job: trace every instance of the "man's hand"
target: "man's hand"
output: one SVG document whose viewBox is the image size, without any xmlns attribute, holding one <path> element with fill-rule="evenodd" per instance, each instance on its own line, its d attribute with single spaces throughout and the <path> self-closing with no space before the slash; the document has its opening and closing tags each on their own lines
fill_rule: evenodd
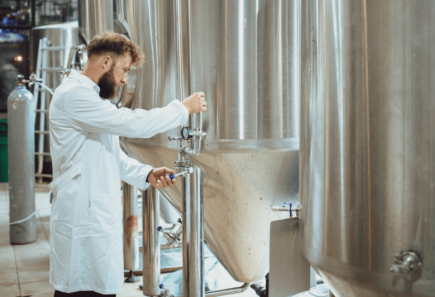
<svg viewBox="0 0 435 297">
<path fill-rule="evenodd" d="M 197 92 L 182 101 L 182 103 L 187 109 L 189 113 L 190 114 L 194 114 L 201 111 L 207 111 L 205 98 L 205 94 L 202 92 Z"/>
<path fill-rule="evenodd" d="M 159 189 L 169 187 L 176 183 L 175 179 L 171 180 L 167 174 L 175 174 L 175 171 L 167 168 L 166 167 L 162 167 L 160 168 L 156 168 L 151 171 L 148 176 L 147 180 L 151 185 L 157 189 Z"/>
</svg>

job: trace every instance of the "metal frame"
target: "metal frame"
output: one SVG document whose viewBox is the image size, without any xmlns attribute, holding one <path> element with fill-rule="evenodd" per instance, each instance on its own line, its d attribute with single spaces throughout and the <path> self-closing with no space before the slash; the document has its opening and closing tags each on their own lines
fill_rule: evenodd
<svg viewBox="0 0 435 297">
<path fill-rule="evenodd" d="M 48 52 L 59 52 L 61 64 L 65 62 L 67 47 L 58 46 L 54 47 L 50 47 L 50 41 L 45 37 L 39 40 L 39 42 L 36 71 L 36 78 L 40 80 L 41 84 L 35 83 L 33 94 L 35 101 L 35 108 L 38 108 L 39 93 L 41 92 L 39 109 L 35 109 L 35 112 L 40 114 L 39 123 L 39 130 L 35 130 L 35 134 L 39 134 L 38 145 L 35 155 L 38 156 L 38 168 L 35 176 L 38 177 L 38 183 L 42 183 L 44 177 L 48 178 L 52 178 L 52 174 L 43 174 L 44 157 L 51 156 L 50 152 L 45 152 L 44 145 L 45 135 L 49 135 L 49 131 L 45 128 L 45 115 L 49 113 L 49 105 L 47 102 L 46 93 L 50 91 L 40 87 L 42 85 L 46 85 L 47 76 L 47 72 L 62 70 L 63 65 L 48 68 Z M 33 120 L 36 127 L 36 115 Z"/>
</svg>

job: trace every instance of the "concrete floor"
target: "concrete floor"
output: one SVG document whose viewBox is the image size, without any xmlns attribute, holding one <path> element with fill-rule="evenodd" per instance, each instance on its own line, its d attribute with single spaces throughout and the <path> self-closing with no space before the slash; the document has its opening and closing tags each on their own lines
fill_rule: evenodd
<svg viewBox="0 0 435 297">
<path fill-rule="evenodd" d="M 49 283 L 49 243 L 48 239 L 50 235 L 50 204 L 46 203 L 44 207 L 36 215 L 36 224 L 37 239 L 35 243 L 24 245 L 10 245 L 9 240 L 9 210 L 8 187 L 7 183 L 0 183 L 0 297 L 16 297 L 20 296 L 45 297 L 53 297 L 54 289 Z M 120 297 L 143 296 L 141 291 L 137 286 L 142 283 L 141 277 L 139 275 L 139 282 L 128 284 L 124 283 L 123 293 L 116 296 Z M 48 188 L 45 186 L 37 186 L 36 197 L 36 207 L 39 207 L 47 198 Z"/>
</svg>

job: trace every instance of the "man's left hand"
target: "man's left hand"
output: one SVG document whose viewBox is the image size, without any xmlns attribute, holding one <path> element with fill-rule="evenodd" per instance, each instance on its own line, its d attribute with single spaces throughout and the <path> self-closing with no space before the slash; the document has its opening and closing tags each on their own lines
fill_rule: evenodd
<svg viewBox="0 0 435 297">
<path fill-rule="evenodd" d="M 156 168 L 152 170 L 148 176 L 147 181 L 148 182 L 154 187 L 158 189 L 169 187 L 176 183 L 175 179 L 171 180 L 167 174 L 175 174 L 175 171 L 165 167 L 160 167 L 162 168 Z"/>
</svg>

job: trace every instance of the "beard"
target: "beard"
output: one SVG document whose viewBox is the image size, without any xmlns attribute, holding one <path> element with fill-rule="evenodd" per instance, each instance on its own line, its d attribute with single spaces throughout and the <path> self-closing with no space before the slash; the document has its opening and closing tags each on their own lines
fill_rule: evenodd
<svg viewBox="0 0 435 297">
<path fill-rule="evenodd" d="M 108 71 L 102 75 L 98 81 L 98 85 L 100 89 L 100 94 L 99 94 L 102 99 L 112 99 L 115 97 L 116 93 L 115 87 L 114 68 L 114 63 L 109 70 L 110 71 Z"/>
</svg>

